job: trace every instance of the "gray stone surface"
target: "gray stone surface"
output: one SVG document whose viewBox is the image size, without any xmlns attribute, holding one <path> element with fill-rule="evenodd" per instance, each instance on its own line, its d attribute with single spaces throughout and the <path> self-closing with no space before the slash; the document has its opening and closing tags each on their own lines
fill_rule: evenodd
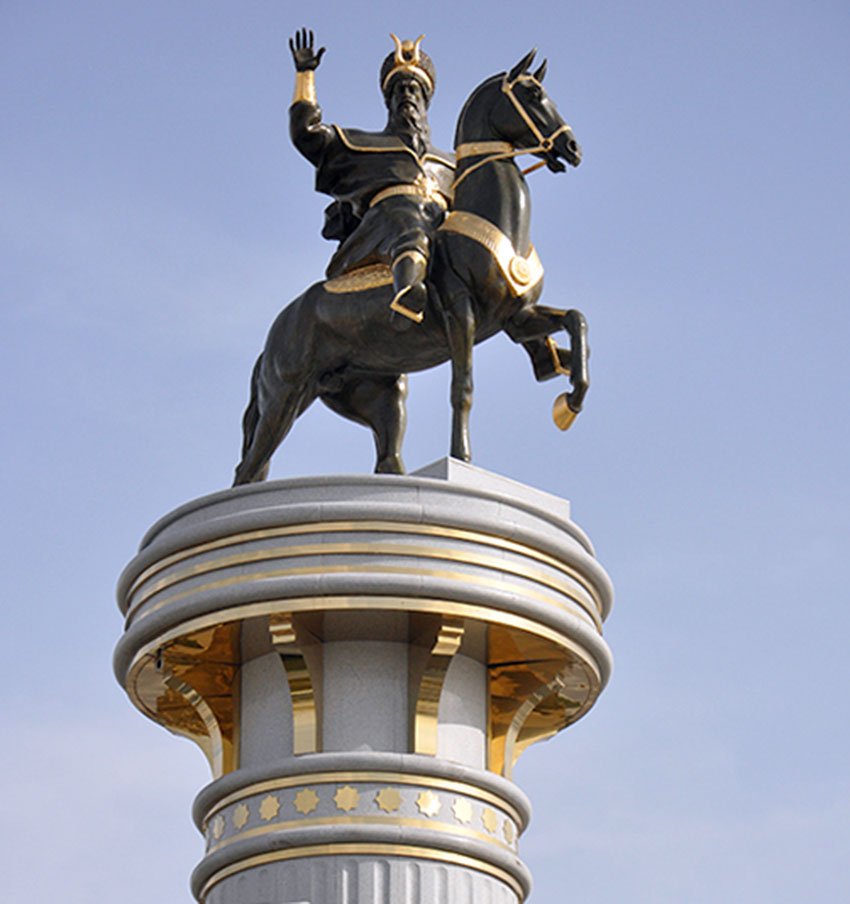
<svg viewBox="0 0 850 904">
<path fill-rule="evenodd" d="M 239 759 L 242 768 L 249 768 L 279 761 L 283 758 L 292 756 L 293 747 L 292 710 L 289 688 L 281 658 L 277 653 L 271 652 L 244 662 L 241 669 L 240 731 Z"/>
<path fill-rule="evenodd" d="M 227 874 L 250 876 L 260 867 L 284 876 L 290 890 L 298 897 L 312 896 L 312 889 L 298 886 L 298 877 L 310 872 L 310 864 L 321 858 L 331 861 L 328 879 L 333 882 L 333 874 L 346 859 L 356 857 L 368 870 L 384 872 L 392 863 L 402 868 L 405 862 L 417 865 L 419 874 L 444 875 L 445 896 L 428 898 L 429 904 L 456 904 L 451 892 L 467 883 L 459 878 L 462 871 L 469 870 L 482 894 L 492 894 L 498 889 L 502 894 L 501 900 L 515 904 L 530 889 L 530 875 L 515 855 L 499 852 L 494 845 L 457 839 L 448 834 L 437 836 L 430 832 L 403 828 L 386 832 L 374 828 L 326 826 L 310 831 L 287 833 L 286 841 L 265 834 L 243 843 L 235 842 L 229 847 L 205 858 L 192 875 L 192 889 L 197 898 L 227 881 Z M 381 890 L 389 893 L 392 904 L 411 904 L 404 896 L 406 889 L 403 878 L 396 873 Z M 349 904 L 372 904 L 375 887 L 370 883 L 356 891 L 366 897 L 351 897 Z M 340 898 L 317 898 L 316 904 L 332 904 Z M 295 850 L 311 851 L 311 856 L 291 857 Z M 238 904 L 256 904 L 249 898 L 244 901 L 237 898 Z M 250 888 L 251 880 L 246 878 L 245 885 Z"/>
<path fill-rule="evenodd" d="M 376 750 L 406 752 L 408 745 L 408 648 L 406 643 L 381 641 L 332 641 L 323 644 L 323 749 L 329 751 Z"/>
<path fill-rule="evenodd" d="M 418 477 L 428 477 L 447 481 L 469 488 L 473 488 L 496 494 L 505 498 L 510 498 L 534 505 L 565 521 L 570 519 L 570 502 L 567 500 L 451 457 L 445 457 L 413 472 L 411 476 Z"/>
<path fill-rule="evenodd" d="M 518 904 L 517 895 L 505 884 L 476 870 L 419 860 L 395 858 L 316 857 L 268 865 L 238 874 L 215 886 L 207 899 L 207 904 L 288 904 L 294 895 L 305 904 L 443 904 Z"/>
<path fill-rule="evenodd" d="M 456 654 L 448 669 L 440 700 L 437 757 L 481 769 L 486 768 L 487 707 L 487 669 L 483 662 L 466 655 Z"/>
<path fill-rule="evenodd" d="M 528 802 L 515 785 L 487 770 L 490 669 L 488 638 L 495 630 L 518 632 L 562 656 L 563 678 L 587 710 L 607 680 L 612 662 L 599 628 L 613 601 L 610 580 L 594 558 L 590 542 L 569 517 L 569 502 L 448 458 L 408 476 L 345 476 L 278 481 L 226 490 L 186 504 L 156 523 L 120 579 L 118 594 L 128 625 L 115 655 L 116 674 L 124 684 L 147 662 L 146 682 L 151 683 L 153 652 L 185 633 L 238 623 L 238 767 L 199 793 L 194 814 L 208 848 L 193 877 L 193 890 L 211 904 L 516 904 L 530 888 L 530 878 L 517 853 L 517 841 L 529 818 Z M 319 752 L 294 756 L 292 699 L 286 669 L 268 631 L 271 615 L 279 625 L 292 618 L 312 682 L 318 725 Z M 441 626 L 463 625 L 462 645 L 449 661 L 438 699 L 437 757 L 409 753 L 420 678 Z"/>
</svg>

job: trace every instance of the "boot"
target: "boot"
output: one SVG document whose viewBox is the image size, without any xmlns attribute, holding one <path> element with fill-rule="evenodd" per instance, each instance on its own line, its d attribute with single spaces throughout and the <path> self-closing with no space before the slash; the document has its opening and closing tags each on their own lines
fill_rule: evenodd
<svg viewBox="0 0 850 904">
<path fill-rule="evenodd" d="M 404 331 L 414 323 L 418 324 L 422 322 L 427 298 L 427 289 L 424 282 L 427 269 L 427 258 L 420 250 L 409 250 L 403 252 L 394 260 L 392 265 L 394 296 L 390 305 L 391 311 L 391 326 L 398 331 Z"/>
</svg>

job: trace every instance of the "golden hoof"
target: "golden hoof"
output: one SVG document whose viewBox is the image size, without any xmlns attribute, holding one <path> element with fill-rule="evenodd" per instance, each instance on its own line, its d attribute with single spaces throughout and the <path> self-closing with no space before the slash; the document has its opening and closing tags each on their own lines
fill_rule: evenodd
<svg viewBox="0 0 850 904">
<path fill-rule="evenodd" d="M 573 411 L 568 405 L 566 393 L 561 393 L 555 400 L 552 413 L 553 419 L 555 424 L 560 430 L 565 431 L 570 427 L 578 416 L 578 412 Z"/>
</svg>

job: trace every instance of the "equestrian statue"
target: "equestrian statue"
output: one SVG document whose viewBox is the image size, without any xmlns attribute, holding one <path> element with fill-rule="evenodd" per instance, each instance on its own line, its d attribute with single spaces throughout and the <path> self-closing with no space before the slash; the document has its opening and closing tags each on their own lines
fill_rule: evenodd
<svg viewBox="0 0 850 904">
<path fill-rule="evenodd" d="M 290 41 L 297 81 L 290 111 L 290 131 L 294 145 L 316 168 L 316 188 L 333 199 L 325 212 L 324 237 L 339 241 L 323 280 L 312 285 L 277 316 L 252 373 L 250 402 L 244 415 L 242 459 L 236 469 L 234 486 L 266 479 L 271 457 L 297 419 L 318 397 L 334 412 L 372 429 L 377 451 L 376 473 L 405 473 L 400 451 L 406 422 L 407 374 L 451 361 L 451 456 L 469 462 L 473 346 L 502 330 L 529 353 L 537 381 L 564 375 L 572 385 L 556 399 L 552 415 L 560 429 L 567 429 L 580 411 L 588 385 L 586 324 L 581 312 L 538 306 L 544 270 L 530 240 L 530 199 L 525 174 L 544 165 L 556 173 L 581 163 L 581 148 L 542 85 L 547 61 L 531 72 L 536 50 L 529 52 L 511 70 L 488 78 L 471 93 L 458 118 L 453 156 L 432 146 L 426 113 L 436 86 L 435 66 L 417 41 L 399 41 L 380 69 L 380 85 L 389 115 L 383 132 L 367 132 L 324 123 L 316 98 L 315 73 L 326 48 L 315 50 L 313 33 L 303 29 Z M 523 172 L 514 160 L 525 153 L 540 161 Z M 562 330 L 569 336 L 569 348 L 560 348 L 552 336 Z"/>
</svg>

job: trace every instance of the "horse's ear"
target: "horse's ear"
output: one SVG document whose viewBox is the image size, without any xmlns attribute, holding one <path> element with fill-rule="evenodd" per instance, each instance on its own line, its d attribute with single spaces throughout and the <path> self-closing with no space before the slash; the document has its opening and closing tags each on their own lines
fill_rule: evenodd
<svg viewBox="0 0 850 904">
<path fill-rule="evenodd" d="M 542 82 L 546 74 L 547 64 L 548 60 L 544 58 L 544 60 L 540 67 L 534 72 L 533 76 L 537 81 Z"/>
<path fill-rule="evenodd" d="M 529 68 L 535 57 L 537 52 L 537 48 L 533 48 L 530 52 L 517 63 L 510 71 L 508 75 L 508 81 L 513 81 Z"/>
</svg>

